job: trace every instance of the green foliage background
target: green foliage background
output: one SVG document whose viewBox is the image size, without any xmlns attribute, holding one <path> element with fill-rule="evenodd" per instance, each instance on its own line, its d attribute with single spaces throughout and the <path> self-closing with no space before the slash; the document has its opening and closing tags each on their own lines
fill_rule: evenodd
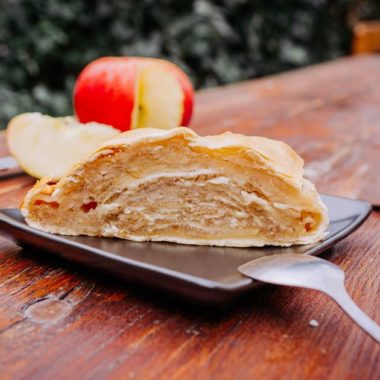
<svg viewBox="0 0 380 380">
<path fill-rule="evenodd" d="M 167 58 L 180 65 L 191 77 L 197 88 L 217 85 L 270 74 L 331 59 L 349 53 L 351 40 L 350 31 L 353 23 L 359 18 L 380 17 L 380 7 L 377 0 L 288 0 L 134 0 L 0 0 L 0 127 L 4 128 L 8 120 L 17 113 L 28 111 L 38 111 L 54 115 L 72 114 L 71 93 L 76 76 L 88 62 L 100 56 L 119 55 L 157 56 Z"/>
</svg>

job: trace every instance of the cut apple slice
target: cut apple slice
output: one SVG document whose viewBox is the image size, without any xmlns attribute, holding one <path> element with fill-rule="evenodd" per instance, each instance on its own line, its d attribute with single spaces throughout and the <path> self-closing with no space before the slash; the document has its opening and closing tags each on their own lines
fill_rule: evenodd
<svg viewBox="0 0 380 380">
<path fill-rule="evenodd" d="M 140 68 L 138 79 L 138 109 L 134 111 L 137 116 L 135 119 L 136 123 L 132 124 L 131 129 L 148 127 L 152 128 L 169 129 L 179 126 L 185 126 L 189 123 L 192 112 L 194 94 L 191 82 L 184 72 L 175 65 L 168 61 L 155 58 L 131 58 L 131 60 L 135 60 Z"/>
<path fill-rule="evenodd" d="M 137 116 L 137 124 L 132 126 L 132 128 L 141 128 L 148 127 L 153 128 L 168 129 L 176 127 L 181 123 L 183 111 L 183 92 L 178 82 L 173 74 L 161 67 L 157 67 L 151 65 L 141 72 L 139 84 L 139 106 Z"/>
<path fill-rule="evenodd" d="M 9 124 L 7 130 L 7 144 L 11 153 L 16 159 L 23 170 L 34 177 L 39 178 L 49 175 L 60 177 L 74 164 L 85 158 L 99 147 L 101 143 L 119 134 L 119 131 L 109 126 L 96 123 L 81 124 L 71 117 L 55 118 L 37 113 L 26 113 L 14 117 Z"/>
</svg>

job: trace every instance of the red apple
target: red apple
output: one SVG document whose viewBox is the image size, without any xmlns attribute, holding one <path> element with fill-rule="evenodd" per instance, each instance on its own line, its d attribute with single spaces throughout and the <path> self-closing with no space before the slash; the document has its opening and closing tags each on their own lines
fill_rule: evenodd
<svg viewBox="0 0 380 380">
<path fill-rule="evenodd" d="M 192 113 L 194 92 L 190 80 L 182 70 L 168 61 L 152 58 L 124 57 L 103 57 L 92 62 L 84 68 L 77 80 L 74 91 L 74 105 L 77 116 L 82 123 L 93 121 L 110 125 L 122 131 L 136 128 L 149 127 L 167 129 L 181 125 L 185 127 L 189 123 Z"/>
</svg>

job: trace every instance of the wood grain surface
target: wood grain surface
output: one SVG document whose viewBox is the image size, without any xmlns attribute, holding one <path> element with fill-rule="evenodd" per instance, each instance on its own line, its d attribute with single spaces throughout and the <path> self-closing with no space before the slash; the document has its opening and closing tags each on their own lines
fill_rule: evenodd
<svg viewBox="0 0 380 380">
<path fill-rule="evenodd" d="M 198 309 L 154 292 L 118 282 L 108 276 L 92 272 L 29 248 L 22 250 L 4 238 L 0 238 L 0 379 L 262 379 L 380 379 L 380 346 L 350 321 L 338 307 L 321 294 L 305 290 L 267 286 L 253 292 L 233 305 L 215 310 Z M 308 173 L 321 191 L 366 199 L 380 205 L 380 172 L 377 167 L 380 160 L 380 55 L 356 58 L 349 58 L 274 77 L 201 92 L 197 95 L 197 107 L 193 127 L 202 134 L 213 134 L 228 130 L 250 134 L 258 134 L 287 141 L 306 159 Z M 380 323 L 380 212 L 373 212 L 363 226 L 324 255 L 347 272 L 346 286 L 353 299 L 372 317 Z M 33 182 L 33 178 L 22 176 L 0 180 L 0 207 L 16 207 Z M 6 154 L 4 136 L 0 136 L 0 154 Z M 308 325 L 311 318 L 319 322 L 318 328 Z"/>
</svg>

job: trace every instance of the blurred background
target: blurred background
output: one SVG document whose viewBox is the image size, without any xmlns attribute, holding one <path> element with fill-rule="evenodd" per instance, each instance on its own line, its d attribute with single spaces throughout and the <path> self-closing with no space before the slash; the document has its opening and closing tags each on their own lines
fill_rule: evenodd
<svg viewBox="0 0 380 380">
<path fill-rule="evenodd" d="M 19 113 L 29 111 L 37 111 L 55 116 L 72 114 L 71 94 L 76 76 L 87 63 L 100 56 L 113 55 L 130 55 L 164 57 L 180 65 L 190 76 L 196 88 L 203 88 L 263 76 L 333 59 L 351 53 L 352 29 L 359 20 L 380 19 L 380 0 L 296 0 L 292 1 L 274 0 L 137 0 L 133 1 L 123 0 L 0 0 L 0 128 L 4 128 L 10 118 Z"/>
</svg>

